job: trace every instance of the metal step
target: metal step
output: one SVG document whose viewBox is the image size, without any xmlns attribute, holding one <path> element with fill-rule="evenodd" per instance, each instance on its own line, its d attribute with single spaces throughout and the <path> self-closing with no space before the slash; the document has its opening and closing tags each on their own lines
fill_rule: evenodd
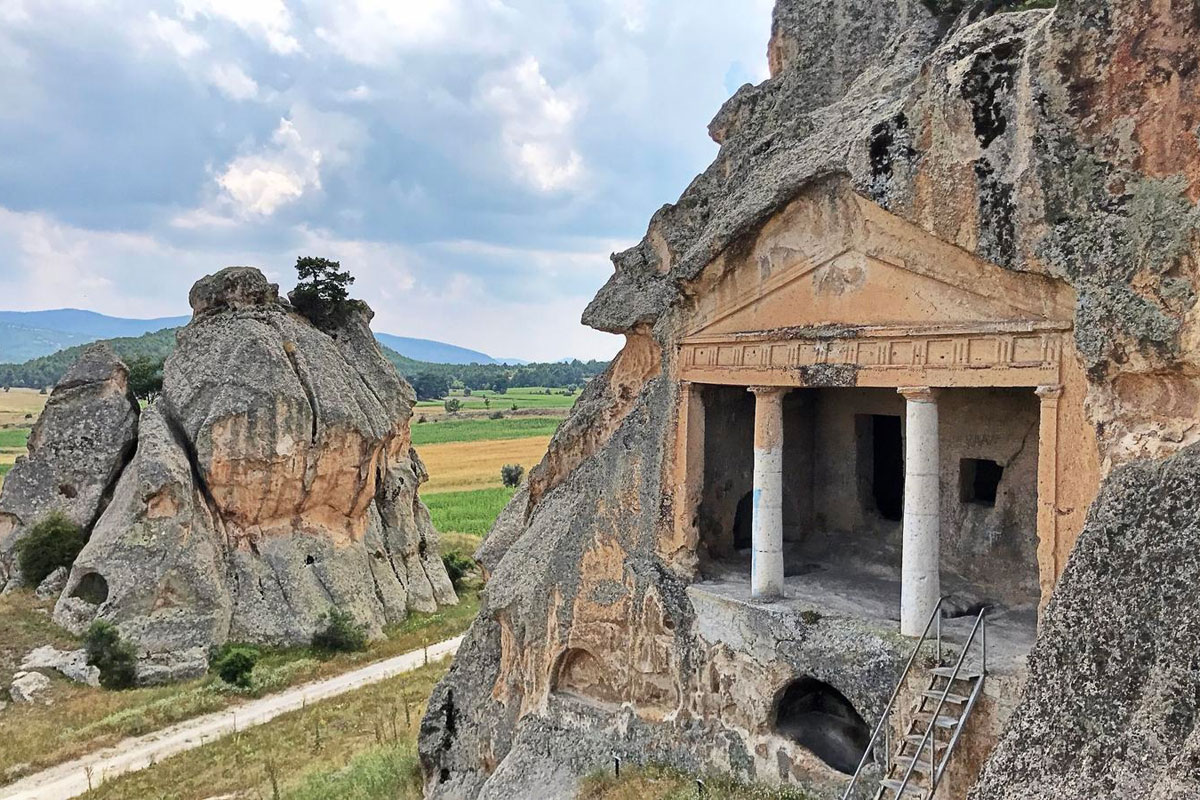
<svg viewBox="0 0 1200 800">
<path fill-rule="evenodd" d="M 916 766 L 913 769 L 914 776 L 919 773 L 927 775 L 932 772 L 929 762 L 928 747 L 927 745 L 917 760 Z M 913 755 L 898 755 L 893 758 L 894 765 L 902 773 L 907 772 L 914 759 Z M 937 757 L 935 753 L 935 768 L 937 763 Z"/>
<path fill-rule="evenodd" d="M 904 743 L 917 747 L 921 746 L 924 742 L 926 753 L 929 745 L 923 733 L 921 734 L 909 734 L 903 737 Z M 948 743 L 937 739 L 933 737 L 935 750 L 943 750 L 948 747 Z"/>
<path fill-rule="evenodd" d="M 945 699 L 946 703 L 958 705 L 962 705 L 968 702 L 969 698 L 968 696 L 952 693 L 947 693 Z M 942 699 L 943 690 L 937 689 L 930 689 L 922 692 L 923 696 L 936 702 Z"/>
<path fill-rule="evenodd" d="M 955 679 L 961 681 L 970 681 L 981 677 L 981 673 L 974 669 L 968 668 L 960 669 Z M 929 671 L 939 677 L 949 678 L 954 677 L 954 667 L 936 667 Z"/>
<path fill-rule="evenodd" d="M 956 727 L 959 723 L 960 719 L 959 717 L 943 713 L 938 716 L 935 724 L 939 727 L 945 729 L 950 729 Z M 928 725 L 932 719 L 932 711 L 923 711 L 915 714 L 913 719 L 924 723 Z"/>
<path fill-rule="evenodd" d="M 882 788 L 891 790 L 893 792 L 899 794 L 903 781 L 899 779 L 884 779 L 881 783 Z M 921 797 L 927 796 L 927 789 L 912 785 L 910 781 L 910 784 L 904 787 L 903 795 L 915 795 Z"/>
</svg>

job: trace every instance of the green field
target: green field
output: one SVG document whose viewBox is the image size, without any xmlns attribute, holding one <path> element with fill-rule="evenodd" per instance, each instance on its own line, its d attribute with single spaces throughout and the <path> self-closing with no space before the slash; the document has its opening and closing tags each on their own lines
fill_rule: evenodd
<svg viewBox="0 0 1200 800">
<path fill-rule="evenodd" d="M 19 449 L 24 451 L 31 431 L 31 429 L 26 427 L 18 427 L 16 428 L 4 428 L 0 429 L 0 449 Z"/>
<path fill-rule="evenodd" d="M 561 393 L 565 390 L 553 389 L 549 395 L 543 387 L 515 387 L 502 394 L 486 390 L 476 390 L 466 397 L 461 390 L 452 391 L 450 396 L 460 401 L 462 410 L 478 410 L 509 411 L 514 405 L 519 409 L 569 409 L 578 397 L 579 391 L 569 395 Z M 444 409 L 444 400 L 430 400 L 417 402 L 417 409 Z"/>
<path fill-rule="evenodd" d="M 487 533 L 497 516 L 514 494 L 515 489 L 501 487 L 477 490 L 431 494 L 422 498 L 430 511 L 435 528 L 441 532 L 454 532 L 482 536 Z"/>
<path fill-rule="evenodd" d="M 502 440 L 551 435 L 555 432 L 562 418 L 557 416 L 539 416 L 535 417 L 505 418 L 497 420 L 485 419 L 445 419 L 414 424 L 411 428 L 413 446 L 455 442 L 471 442 L 485 440 Z"/>
</svg>

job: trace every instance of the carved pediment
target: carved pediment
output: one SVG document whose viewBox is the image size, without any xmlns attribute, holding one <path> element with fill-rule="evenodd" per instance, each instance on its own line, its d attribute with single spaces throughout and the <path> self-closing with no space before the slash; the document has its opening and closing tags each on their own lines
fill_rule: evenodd
<svg viewBox="0 0 1200 800">
<path fill-rule="evenodd" d="M 721 256 L 709 284 L 695 287 L 695 310 L 687 327 L 687 338 L 723 338 L 742 333 L 828 328 L 854 329 L 881 326 L 924 327 L 1054 322 L 1070 323 L 1075 297 L 1067 284 L 1042 276 L 1003 269 L 942 241 L 847 190 L 841 183 L 814 188 L 777 214 L 764 227 L 751 248 L 736 257 Z"/>
</svg>

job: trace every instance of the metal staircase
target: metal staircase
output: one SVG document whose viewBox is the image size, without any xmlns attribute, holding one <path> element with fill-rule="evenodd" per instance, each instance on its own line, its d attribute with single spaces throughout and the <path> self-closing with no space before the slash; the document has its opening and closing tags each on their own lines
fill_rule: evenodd
<svg viewBox="0 0 1200 800">
<path fill-rule="evenodd" d="M 986 622 L 987 607 L 980 611 L 955 663 L 945 664 L 942 658 L 941 608 L 946 598 L 942 597 L 938 602 L 900 677 L 851 781 L 842 796 L 842 800 L 849 800 L 865 768 L 875 760 L 877 747 L 882 743 L 883 776 L 874 795 L 875 800 L 932 799 L 983 687 L 987 672 Z M 932 669 L 929 685 L 919 696 L 905 734 L 897 743 L 892 741 L 890 720 L 898 697 L 923 646 L 930 637 L 931 628 L 935 630 L 934 638 L 937 666 Z M 973 644 L 978 644 L 980 656 L 977 663 L 968 668 L 964 666 Z"/>
</svg>

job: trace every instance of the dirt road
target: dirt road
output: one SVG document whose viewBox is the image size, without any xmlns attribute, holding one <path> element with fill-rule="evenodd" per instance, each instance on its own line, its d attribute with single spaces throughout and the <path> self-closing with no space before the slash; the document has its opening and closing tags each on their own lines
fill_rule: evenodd
<svg viewBox="0 0 1200 800">
<path fill-rule="evenodd" d="M 142 736 L 127 739 L 113 746 L 25 777 L 14 783 L 0 788 L 0 800 L 61 800 L 78 796 L 107 779 L 143 769 L 174 754 L 198 747 L 234 732 L 265 723 L 280 715 L 319 701 L 410 671 L 455 652 L 462 640 L 460 636 L 382 661 L 330 678 L 307 684 L 243 704 L 234 708 L 206 715 Z"/>
</svg>

